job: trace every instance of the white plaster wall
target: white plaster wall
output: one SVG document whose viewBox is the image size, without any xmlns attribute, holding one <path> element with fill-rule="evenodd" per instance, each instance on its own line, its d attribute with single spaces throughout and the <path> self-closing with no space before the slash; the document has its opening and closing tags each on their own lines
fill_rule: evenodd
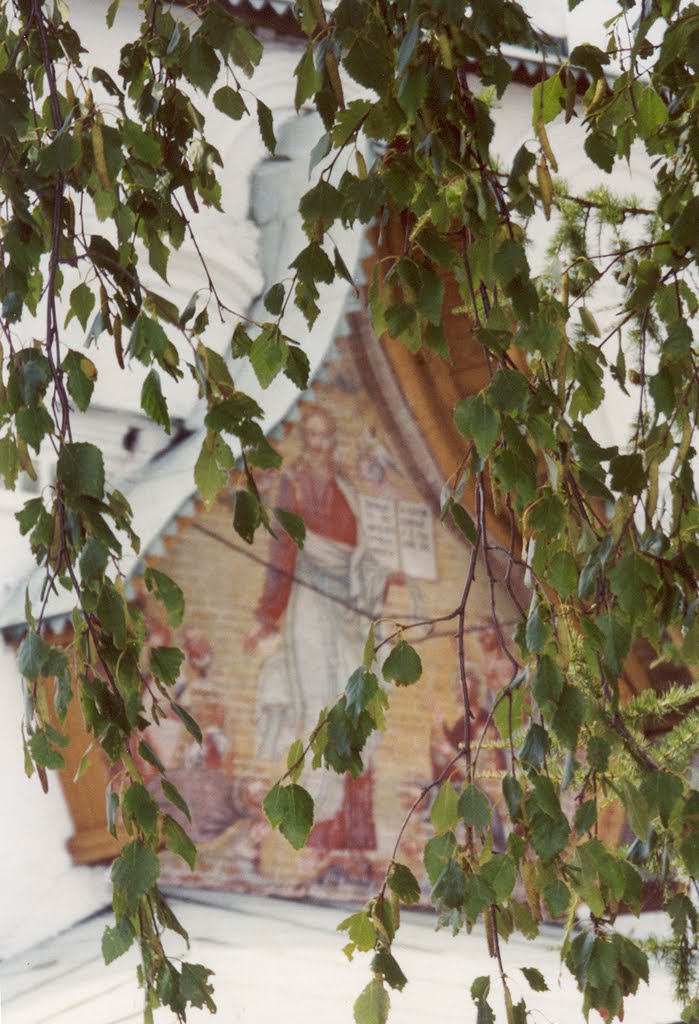
<svg viewBox="0 0 699 1024">
<path fill-rule="evenodd" d="M 0 717 L 0 768 L 3 836 L 0 845 L 0 959 L 17 952 L 53 935 L 105 906 L 110 900 L 107 868 L 73 867 L 65 843 L 72 832 L 72 826 L 57 777 L 49 775 L 49 792 L 45 795 L 36 776 L 28 780 L 23 771 L 23 753 L 20 727 L 23 705 L 14 652 L 2 644 L 0 648 L 0 686 L 2 690 L 2 713 Z"/>
</svg>

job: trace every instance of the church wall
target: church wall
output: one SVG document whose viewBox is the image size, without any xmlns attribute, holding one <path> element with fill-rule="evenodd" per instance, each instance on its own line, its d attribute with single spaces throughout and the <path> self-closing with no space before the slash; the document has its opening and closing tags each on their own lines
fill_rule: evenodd
<svg viewBox="0 0 699 1024">
<path fill-rule="evenodd" d="M 336 353 L 275 444 L 284 459 L 283 469 L 256 473 L 261 490 L 273 505 L 291 494 L 310 525 L 327 534 L 356 530 L 356 539 L 320 540 L 349 556 L 349 576 L 363 560 L 370 565 L 362 594 L 347 580 L 330 603 L 300 582 L 291 582 L 289 603 L 278 619 L 279 631 L 260 632 L 260 617 L 269 614 L 277 589 L 267 563 L 277 564 L 285 549 L 261 530 L 250 548 L 231 530 L 232 493 L 222 497 L 209 512 L 199 506 L 192 520 L 181 522 L 163 557 L 151 563 L 174 577 L 184 589 L 187 610 L 183 627 L 174 634 L 151 599 L 144 599 L 153 646 L 179 642 L 188 654 L 176 698 L 194 714 L 205 736 L 200 750 L 176 720 L 167 720 L 150 738 L 192 808 L 194 837 L 199 843 L 198 867 L 193 876 L 179 859 L 163 853 L 165 881 L 295 896 L 356 898 L 367 894 L 380 883 L 404 817 L 412 802 L 457 752 L 464 727 L 459 709 L 454 620 L 405 632 L 423 658 L 424 678 L 412 688 L 391 687 L 387 732 L 368 744 L 366 779 L 352 784 L 326 772 L 301 781 L 311 788 L 324 784 L 317 802 L 317 824 L 307 849 L 297 854 L 265 822 L 259 806 L 264 793 L 284 769 L 289 742 L 311 731 L 321 706 L 340 696 L 350 672 L 361 663 L 364 642 L 372 618 L 384 617 L 383 636 L 402 623 L 446 614 L 457 606 L 470 554 L 467 546 L 439 522 L 431 501 L 421 494 L 407 471 L 405 455 L 390 440 L 358 370 L 352 338 L 339 341 Z M 511 668 L 493 646 L 487 578 L 478 572 L 467 619 L 466 651 L 477 724 L 484 716 L 494 690 L 509 682 Z M 303 446 L 313 428 L 332 435 L 336 507 L 321 513 L 322 497 L 298 494 L 309 483 Z M 421 877 L 420 849 L 430 834 L 428 796 L 408 828 L 398 855 Z M 479 766 L 484 787 L 497 800 L 500 792 L 496 769 L 504 764 L 502 752 L 484 751 Z M 403 551 L 395 551 L 396 529 L 385 522 L 396 509 L 401 514 Z M 307 709 L 283 707 L 288 689 L 300 691 Z M 316 565 L 311 580 L 322 591 L 330 585 Z M 270 738 L 270 721 L 280 717 L 285 718 L 277 740 Z M 498 597 L 503 620 L 512 618 L 503 599 Z M 293 572 L 303 575 L 303 557 L 298 556 Z M 454 782 L 464 777 L 460 762 L 453 771 Z M 348 641 L 332 646 L 338 632 Z M 334 560 L 336 550 L 320 552 Z"/>
</svg>

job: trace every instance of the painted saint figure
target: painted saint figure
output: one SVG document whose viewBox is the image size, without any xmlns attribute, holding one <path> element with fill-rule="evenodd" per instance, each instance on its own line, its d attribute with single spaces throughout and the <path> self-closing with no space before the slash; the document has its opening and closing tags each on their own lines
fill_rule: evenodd
<svg viewBox="0 0 699 1024">
<path fill-rule="evenodd" d="M 258 758 L 275 761 L 296 738 L 306 736 L 316 724 L 320 710 L 331 705 L 343 691 L 347 680 L 360 661 L 368 621 L 354 609 L 379 615 L 388 576 L 363 547 L 356 500 L 349 484 L 335 466 L 336 426 L 333 417 L 320 407 L 307 411 L 301 425 L 302 456 L 281 475 L 277 505 L 302 516 L 307 529 L 303 550 L 299 552 L 289 537 L 282 533 L 270 544 L 269 563 L 261 598 L 256 611 L 257 622 L 246 638 L 245 649 L 251 654 L 264 639 L 279 634 L 281 642 L 264 662 L 258 683 L 256 733 Z M 327 771 L 310 773 L 303 781 L 314 797 L 316 823 L 308 844 L 322 850 L 376 848 L 372 800 L 372 773 L 370 768 L 357 780 Z"/>
</svg>

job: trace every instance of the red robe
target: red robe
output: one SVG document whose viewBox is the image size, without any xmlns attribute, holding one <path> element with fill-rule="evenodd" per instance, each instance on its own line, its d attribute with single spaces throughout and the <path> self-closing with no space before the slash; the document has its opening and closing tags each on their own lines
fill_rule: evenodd
<svg viewBox="0 0 699 1024">
<path fill-rule="evenodd" d="M 288 473 L 282 474 L 278 497 L 279 507 L 301 516 L 308 530 L 328 539 L 336 541 L 355 547 L 357 543 L 357 522 L 345 495 L 339 486 L 334 476 L 320 484 L 302 467 L 296 466 Z M 296 564 L 297 548 L 289 536 L 280 530 L 270 544 L 269 563 L 263 593 L 256 611 L 256 618 L 267 626 L 276 627 L 288 603 Z"/>
<path fill-rule="evenodd" d="M 278 506 L 302 517 L 308 530 L 328 539 L 356 548 L 358 536 L 357 521 L 346 497 L 334 476 L 320 483 L 306 470 L 298 464 L 281 477 L 278 499 Z M 373 819 L 373 771 L 369 768 L 357 780 L 346 774 L 342 805 L 336 815 L 315 825 L 308 842 L 310 847 L 326 850 L 341 849 L 376 849 L 376 837 Z M 297 547 L 286 533 L 280 531 L 270 544 L 269 561 L 263 592 L 256 611 L 256 618 L 267 627 L 276 628 L 288 604 L 295 573 Z"/>
</svg>

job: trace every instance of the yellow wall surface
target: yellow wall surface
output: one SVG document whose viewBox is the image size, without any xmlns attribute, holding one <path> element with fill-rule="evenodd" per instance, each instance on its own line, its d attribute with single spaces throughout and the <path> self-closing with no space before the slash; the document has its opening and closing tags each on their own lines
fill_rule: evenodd
<svg viewBox="0 0 699 1024">
<path fill-rule="evenodd" d="M 148 737 L 191 807 L 199 855 L 194 875 L 177 857 L 163 853 L 164 881 L 292 896 L 357 898 L 368 894 L 382 878 L 404 818 L 418 796 L 457 754 L 464 730 L 456 661 L 455 619 L 406 631 L 405 636 L 421 654 L 425 668 L 421 682 L 408 688 L 389 687 L 388 731 L 371 740 L 365 752 L 366 776 L 357 782 L 316 773 L 300 780 L 318 795 L 316 828 L 306 849 L 296 854 L 266 823 L 259 806 L 266 789 L 285 768 L 287 742 L 310 731 L 322 707 L 342 693 L 350 672 L 360 664 L 370 621 L 382 616 L 377 638 L 393 633 L 397 624 L 446 615 L 457 606 L 470 554 L 469 546 L 439 522 L 434 502 L 419 491 L 407 468 L 409 460 L 390 438 L 359 372 L 360 353 L 349 338 L 339 341 L 333 358 L 274 443 L 284 460 L 282 470 L 255 473 L 261 492 L 272 505 L 284 501 L 314 524 L 302 555 L 260 530 L 253 546 L 246 545 L 231 528 L 234 487 L 208 511 L 200 505 L 191 520 L 182 520 L 163 557 L 148 560 L 183 586 L 187 609 L 183 627 L 173 633 L 156 603 L 142 593 L 152 646 L 181 643 L 187 655 L 176 697 L 198 720 L 205 738 L 200 748 L 173 716 Z M 479 570 L 469 604 L 465 635 L 467 668 L 476 729 L 486 718 L 494 693 L 511 679 L 511 667 L 499 650 L 492 631 L 487 577 Z M 413 814 L 397 855 L 422 878 L 420 851 L 429 834 L 430 791 Z M 497 802 L 507 752 L 490 747 L 497 734 L 491 727 L 476 767 L 485 788 Z M 514 618 L 505 598 L 496 596 L 502 621 Z M 454 783 L 463 778 L 462 759 L 453 768 Z M 495 813 L 495 842 L 503 841 Z M 329 453 L 325 475 L 316 470 Z M 155 775 L 149 785 L 161 792 Z"/>
</svg>

